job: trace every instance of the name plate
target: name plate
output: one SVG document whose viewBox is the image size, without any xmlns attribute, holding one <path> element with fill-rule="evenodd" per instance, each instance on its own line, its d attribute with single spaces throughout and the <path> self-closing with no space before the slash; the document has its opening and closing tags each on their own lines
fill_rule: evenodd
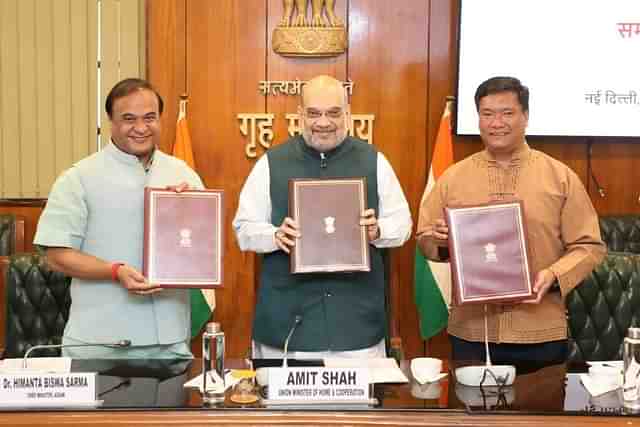
<svg viewBox="0 0 640 427">
<path fill-rule="evenodd" d="M 96 405 L 96 373 L 16 373 L 14 374 L 0 374 L 0 407 L 51 407 Z"/>
<path fill-rule="evenodd" d="M 345 402 L 364 401 L 369 399 L 369 371 L 365 368 L 334 368 L 312 367 L 301 367 L 297 368 L 270 368 L 268 372 L 268 399 L 276 401 L 290 400 L 316 402 Z"/>
</svg>

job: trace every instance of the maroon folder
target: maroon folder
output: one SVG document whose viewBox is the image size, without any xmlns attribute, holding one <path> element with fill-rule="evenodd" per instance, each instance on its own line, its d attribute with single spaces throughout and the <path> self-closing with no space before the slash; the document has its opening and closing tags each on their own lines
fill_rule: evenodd
<svg viewBox="0 0 640 427">
<path fill-rule="evenodd" d="M 472 206 L 444 208 L 449 231 L 449 245 L 454 283 L 454 296 L 458 304 L 516 301 L 532 297 L 532 283 L 529 262 L 527 236 L 524 221 L 522 201 L 509 201 L 509 202 Z"/>
<path fill-rule="evenodd" d="M 361 215 L 366 206 L 366 178 L 345 178 L 343 179 L 293 179 L 289 181 L 289 216 L 299 223 L 301 237 L 297 240 L 290 257 L 290 272 L 296 273 L 370 271 L 369 245 L 366 228 L 359 224 Z"/>
<path fill-rule="evenodd" d="M 201 191 L 191 190 L 178 193 L 174 191 L 154 188 L 145 188 L 145 208 L 143 273 L 150 283 L 163 287 L 208 288 L 222 286 L 223 228 L 223 190 L 207 190 Z"/>
</svg>

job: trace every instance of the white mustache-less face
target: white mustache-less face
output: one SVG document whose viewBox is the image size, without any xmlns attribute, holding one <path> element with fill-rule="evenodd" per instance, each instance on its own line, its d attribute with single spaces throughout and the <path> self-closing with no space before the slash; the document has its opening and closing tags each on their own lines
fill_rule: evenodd
<svg viewBox="0 0 640 427">
<path fill-rule="evenodd" d="M 497 153 L 507 153 L 513 151 L 519 146 L 524 143 L 526 128 L 528 124 L 528 113 L 523 112 L 522 107 L 519 102 L 516 94 L 512 92 L 502 92 L 483 97 L 480 101 L 479 106 L 479 127 L 482 140 L 488 150 Z"/>
</svg>

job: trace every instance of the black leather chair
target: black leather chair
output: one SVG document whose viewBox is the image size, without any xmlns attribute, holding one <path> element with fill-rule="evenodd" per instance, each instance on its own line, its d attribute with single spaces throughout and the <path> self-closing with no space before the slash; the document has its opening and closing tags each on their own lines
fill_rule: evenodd
<svg viewBox="0 0 640 427">
<path fill-rule="evenodd" d="M 635 254 L 610 252 L 602 263 L 576 288 L 567 296 L 566 301 L 568 320 L 569 345 L 568 358 L 569 362 L 581 362 L 589 360 L 622 360 L 622 344 L 628 328 L 640 326 L 640 255 Z"/>
<path fill-rule="evenodd" d="M 44 255 L 37 253 L 25 253 L 10 256 L 5 276 L 7 309 L 6 310 L 6 340 L 5 357 L 21 357 L 32 345 L 51 344 L 59 344 L 68 318 L 71 301 L 69 290 L 70 278 L 60 273 L 51 271 L 46 264 Z M 61 352 L 56 349 L 43 349 L 33 351 L 32 356 L 57 356 Z"/>
<path fill-rule="evenodd" d="M 640 254 L 640 216 L 636 215 L 613 215 L 609 216 L 602 216 L 599 220 L 602 238 L 610 251 L 617 252 L 626 252 Z"/>
<path fill-rule="evenodd" d="M 8 256 L 17 252 L 24 252 L 24 218 L 11 214 L 0 214 L 0 256 Z"/>
</svg>

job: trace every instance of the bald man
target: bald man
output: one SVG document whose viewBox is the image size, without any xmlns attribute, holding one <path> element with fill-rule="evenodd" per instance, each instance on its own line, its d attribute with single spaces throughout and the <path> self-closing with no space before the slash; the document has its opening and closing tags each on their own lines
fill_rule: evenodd
<svg viewBox="0 0 640 427">
<path fill-rule="evenodd" d="M 259 159 L 246 181 L 240 195 L 239 205 L 233 224 L 240 247 L 244 251 L 254 251 L 262 255 L 260 286 L 253 329 L 253 350 L 255 358 L 282 358 L 285 338 L 296 321 L 296 315 L 302 314 L 302 319 L 289 343 L 289 357 L 299 358 L 344 357 L 386 357 L 384 338 L 386 326 L 383 264 L 380 249 L 401 246 L 410 236 L 412 223 L 408 205 L 395 173 L 386 158 L 372 146 L 349 136 L 350 110 L 346 93 L 340 81 L 328 76 L 318 76 L 304 85 L 298 109 L 303 125 L 302 135 L 298 135 L 270 150 Z M 340 178 L 366 177 L 368 207 L 362 214 L 360 224 L 367 229 L 371 252 L 371 271 L 355 273 L 324 273 L 293 275 L 289 273 L 289 254 L 299 235 L 298 224 L 288 216 L 288 180 L 294 178 Z"/>
</svg>

